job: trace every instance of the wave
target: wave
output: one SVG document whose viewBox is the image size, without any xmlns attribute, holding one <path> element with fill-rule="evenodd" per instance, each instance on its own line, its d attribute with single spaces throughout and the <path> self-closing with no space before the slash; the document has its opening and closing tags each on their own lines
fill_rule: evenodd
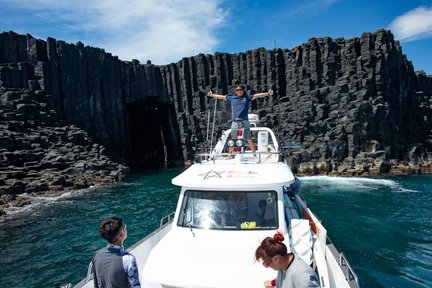
<svg viewBox="0 0 432 288">
<path fill-rule="evenodd" d="M 48 193 L 43 195 L 33 195 L 25 193 L 16 196 L 18 197 L 27 198 L 31 200 L 30 204 L 20 207 L 11 206 L 4 209 L 7 215 L 1 218 L 7 217 L 7 218 L 23 214 L 32 212 L 33 210 L 38 209 L 42 206 L 47 206 L 55 203 L 62 202 L 66 202 L 71 200 L 97 188 L 98 187 L 93 186 L 83 189 L 73 190 L 65 192 Z M 0 219 L 0 222 L 4 220 L 6 219 Z"/>
<path fill-rule="evenodd" d="M 299 178 L 303 184 L 308 185 L 321 185 L 332 186 L 337 185 L 340 189 L 361 190 L 373 190 L 382 188 L 386 187 L 396 192 L 419 192 L 419 191 L 406 188 L 402 187 L 401 184 L 394 180 L 388 179 L 377 178 L 355 177 L 349 177 L 327 176 L 304 176 Z"/>
<path fill-rule="evenodd" d="M 49 192 L 43 194 L 37 195 L 33 195 L 25 193 L 16 196 L 19 197 L 26 198 L 31 200 L 31 203 L 27 205 L 19 207 L 15 206 L 5 207 L 4 210 L 7 213 L 0 218 L 0 223 L 5 221 L 5 220 L 17 217 L 38 211 L 45 207 L 55 204 L 63 203 L 67 203 L 73 201 L 89 192 L 93 191 L 96 189 L 103 189 L 107 191 L 113 187 L 132 187 L 139 186 L 139 183 L 135 182 L 123 182 L 110 185 L 97 185 L 91 186 L 87 188 L 67 191 Z"/>
</svg>

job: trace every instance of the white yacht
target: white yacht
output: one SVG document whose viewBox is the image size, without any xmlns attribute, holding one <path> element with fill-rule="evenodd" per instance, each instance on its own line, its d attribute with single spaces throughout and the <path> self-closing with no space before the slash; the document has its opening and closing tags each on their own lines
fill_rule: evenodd
<svg viewBox="0 0 432 288">
<path fill-rule="evenodd" d="M 257 115 L 252 114 L 248 117 L 252 125 L 251 132 L 257 149 L 255 153 L 244 151 L 245 145 L 242 132 L 232 135 L 230 130 L 224 131 L 211 153 L 198 154 L 194 164 L 178 176 L 172 179 L 172 183 L 181 187 L 177 207 L 173 213 L 161 220 L 160 228 L 132 246 L 129 251 L 136 256 L 139 268 L 141 285 L 147 288 L 201 287 L 212 288 L 262 288 L 265 280 L 273 280 L 276 276 L 276 271 L 264 268 L 260 263 L 254 261 L 255 250 L 265 237 L 272 236 L 279 230 L 284 236 L 286 247 L 313 267 L 319 277 L 321 287 L 359 287 L 357 277 L 343 254 L 338 252 L 327 236 L 327 231 L 307 206 L 300 192 L 300 182 L 293 174 L 286 160 L 281 153 L 281 148 L 272 130 L 268 128 L 256 126 L 258 119 Z M 87 277 L 74 287 L 94 287 L 90 267 Z M 233 147 L 236 152 L 228 153 L 228 147 Z"/>
</svg>

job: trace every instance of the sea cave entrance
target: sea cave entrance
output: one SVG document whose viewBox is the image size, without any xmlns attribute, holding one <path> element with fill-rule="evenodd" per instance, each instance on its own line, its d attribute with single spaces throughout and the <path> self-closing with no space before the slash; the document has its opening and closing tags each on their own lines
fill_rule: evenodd
<svg viewBox="0 0 432 288">
<path fill-rule="evenodd" d="M 179 166 L 184 164 L 179 138 L 178 127 L 175 120 L 175 111 L 171 104 L 159 103 L 152 101 L 137 101 L 127 105 L 128 117 L 128 128 L 129 140 L 127 161 L 129 166 L 133 172 L 152 169 L 157 169 L 166 167 Z"/>
</svg>

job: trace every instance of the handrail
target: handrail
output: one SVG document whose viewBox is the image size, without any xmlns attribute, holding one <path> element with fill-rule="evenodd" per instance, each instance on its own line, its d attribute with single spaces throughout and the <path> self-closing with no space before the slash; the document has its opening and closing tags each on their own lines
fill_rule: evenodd
<svg viewBox="0 0 432 288">
<path fill-rule="evenodd" d="M 159 229 L 161 230 L 167 225 L 172 222 L 175 215 L 175 211 L 174 211 L 169 214 L 165 216 L 160 219 L 160 225 Z"/>
<path fill-rule="evenodd" d="M 86 282 L 88 282 L 92 280 L 93 278 L 93 274 L 92 270 L 93 266 L 93 262 L 92 260 L 89 264 L 87 273 Z"/>
<path fill-rule="evenodd" d="M 340 252 L 339 265 L 341 266 L 345 266 L 349 269 L 347 269 L 347 273 L 345 274 L 345 278 L 349 281 L 354 280 L 357 288 L 361 288 L 360 287 L 357 275 L 352 268 L 343 252 Z"/>
<path fill-rule="evenodd" d="M 273 155 L 278 155 L 278 162 L 283 162 L 284 160 L 284 155 L 280 152 L 274 151 L 276 152 L 265 152 L 259 151 L 251 152 L 253 151 L 249 151 L 245 152 L 238 152 L 233 154 L 227 153 L 199 153 L 195 154 L 195 163 L 213 162 L 213 164 L 216 164 L 216 160 L 221 159 L 226 159 L 228 156 L 243 155 L 245 156 L 248 155 L 251 157 L 246 159 L 252 159 L 251 155 L 255 155 L 255 159 L 254 163 L 260 163 L 268 158 Z M 269 156 L 266 159 L 265 156 Z"/>
</svg>

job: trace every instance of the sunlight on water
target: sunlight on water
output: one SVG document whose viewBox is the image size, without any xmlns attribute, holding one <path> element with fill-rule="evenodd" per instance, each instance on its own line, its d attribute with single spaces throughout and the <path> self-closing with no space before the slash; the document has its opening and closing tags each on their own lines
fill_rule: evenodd
<svg viewBox="0 0 432 288">
<path fill-rule="evenodd" d="M 68 283 L 76 284 L 84 277 L 93 252 L 106 244 L 98 235 L 97 227 L 100 220 L 111 215 L 120 215 L 128 225 L 129 235 L 124 246 L 129 246 L 159 227 L 159 219 L 173 211 L 176 206 L 179 189 L 171 184 L 171 178 L 179 174 L 181 169 L 154 172 L 132 177 L 125 182 L 111 187 L 86 189 L 72 192 L 56 197 L 34 197 L 35 204 L 19 211 L 12 211 L 0 224 L 0 239 L 2 246 L 0 257 L 1 272 L 0 287 L 56 287 Z M 320 219 L 328 231 L 329 236 L 339 250 L 345 253 L 360 279 L 362 287 L 432 287 L 432 211 L 432 175 L 376 178 L 345 177 L 301 177 L 303 194 L 309 206 Z"/>
<path fill-rule="evenodd" d="M 345 177 L 329 177 L 325 176 L 311 177 L 301 177 L 303 192 L 309 206 L 319 217 L 329 232 L 329 236 L 339 250 L 346 253 L 351 264 L 357 272 L 363 287 L 431 287 L 432 281 L 432 263 L 425 255 L 432 255 L 432 229 L 428 223 L 432 223 L 432 175 L 377 178 Z M 429 277 L 425 275 L 424 271 L 428 271 Z"/>
</svg>

